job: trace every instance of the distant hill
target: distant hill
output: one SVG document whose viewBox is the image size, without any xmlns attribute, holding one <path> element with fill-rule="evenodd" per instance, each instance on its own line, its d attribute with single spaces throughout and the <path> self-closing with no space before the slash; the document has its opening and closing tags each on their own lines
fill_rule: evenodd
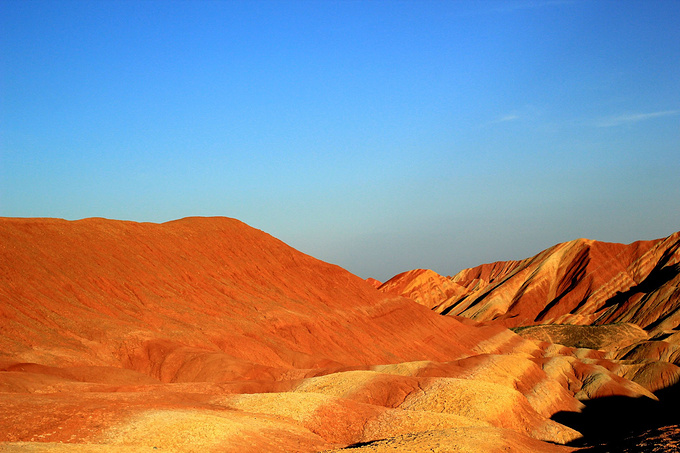
<svg viewBox="0 0 680 453">
<path fill-rule="evenodd" d="M 438 313 L 461 316 L 481 322 L 494 322 L 510 327 L 550 324 L 598 325 L 623 322 L 635 324 L 653 333 L 676 328 L 680 322 L 680 231 L 662 239 L 636 242 L 628 245 L 581 239 L 559 244 L 521 261 L 506 261 L 486 264 L 462 271 L 452 277 L 443 277 L 430 270 L 414 270 L 397 275 L 378 288 L 385 293 L 406 296 Z"/>
</svg>

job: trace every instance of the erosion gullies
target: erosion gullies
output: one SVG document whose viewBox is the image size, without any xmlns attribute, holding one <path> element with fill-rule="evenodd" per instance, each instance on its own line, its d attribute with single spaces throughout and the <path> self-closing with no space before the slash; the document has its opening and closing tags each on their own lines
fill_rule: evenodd
<svg viewBox="0 0 680 453">
<path fill-rule="evenodd" d="M 160 224 L 94 219 L 67 221 L 56 219 L 0 219 L 0 449 L 11 451 L 154 451 L 324 451 L 351 447 L 378 448 L 385 442 L 405 450 L 434 442 L 470 444 L 466 451 L 486 451 L 530 444 L 535 452 L 572 451 L 571 447 L 558 446 L 581 436 L 577 431 L 549 419 L 554 413 L 580 410 L 581 406 L 572 389 L 589 386 L 577 373 L 554 377 L 542 368 L 546 350 L 501 326 L 479 326 L 462 318 L 442 316 L 405 297 L 376 291 L 374 284 L 295 250 L 282 242 L 237 220 L 224 218 L 191 218 Z M 469 440 L 483 437 L 483 448 Z"/>
<path fill-rule="evenodd" d="M 228 218 L 188 218 L 161 224 L 108 220 L 0 219 L 0 451 L 232 451 L 237 452 L 396 451 L 465 451 L 569 452 L 590 426 L 578 414 L 593 414 L 593 402 L 613 397 L 653 404 L 680 378 L 673 306 L 677 301 L 677 237 L 625 246 L 581 240 L 555 246 L 528 260 L 483 265 L 450 279 L 425 270 L 408 271 L 383 284 L 361 278 L 295 250 L 264 232 Z M 565 320 L 594 325 L 564 327 Z M 525 319 L 529 328 L 511 330 Z"/>
<path fill-rule="evenodd" d="M 446 360 L 470 353 L 470 347 L 490 334 L 460 325 L 456 320 L 441 318 L 403 298 L 379 294 L 358 277 L 296 251 L 276 239 L 235 220 L 195 218 L 162 224 L 141 224 L 94 219 L 72 222 L 53 220 L 6 220 L 0 223 L 3 247 L 0 260 L 3 330 L 0 335 L 1 359 L 7 363 L 24 362 L 55 366 L 113 366 L 136 370 L 165 382 L 270 377 L 285 373 L 290 369 L 334 367 L 422 359 Z"/>
<path fill-rule="evenodd" d="M 480 321 L 492 321 L 511 327 L 545 324 L 557 324 L 598 325 L 625 322 L 635 324 L 654 333 L 675 328 L 680 322 L 680 289 L 680 231 L 664 239 L 637 242 L 627 245 L 581 239 L 556 245 L 526 260 L 491 263 L 462 271 L 452 277 L 443 277 L 429 270 L 414 270 L 397 275 L 379 287 L 385 293 L 404 295 L 439 313 L 457 315 Z"/>
<path fill-rule="evenodd" d="M 524 260 L 491 263 L 462 271 L 452 277 L 444 277 L 430 270 L 419 269 L 401 273 L 379 286 L 379 290 L 388 294 L 405 296 L 442 315 L 468 318 L 482 325 L 502 325 L 510 327 L 518 335 L 535 343 L 543 352 L 533 358 L 550 376 L 566 385 L 576 398 L 584 402 L 614 400 L 612 404 L 595 404 L 599 413 L 587 408 L 586 416 L 572 425 L 579 429 L 604 417 L 622 417 L 617 412 L 627 413 L 626 398 L 644 396 L 643 400 L 655 403 L 630 404 L 630 410 L 666 412 L 675 404 L 675 389 L 680 379 L 680 248 L 680 232 L 661 239 L 623 245 L 581 239 L 554 246 Z M 650 418 L 659 426 L 676 423 L 658 416 L 641 418 L 630 414 L 630 420 L 613 423 L 631 430 L 635 422 L 648 428 L 657 428 L 647 423 Z M 620 428 L 604 429 L 610 440 L 623 433 Z M 599 437 L 589 428 L 585 431 L 590 439 Z M 557 418 L 561 420 L 575 420 L 569 417 Z"/>
</svg>

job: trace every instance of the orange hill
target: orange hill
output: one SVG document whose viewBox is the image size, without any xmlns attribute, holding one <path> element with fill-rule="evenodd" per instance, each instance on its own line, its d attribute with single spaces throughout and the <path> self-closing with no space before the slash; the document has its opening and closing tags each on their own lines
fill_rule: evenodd
<svg viewBox="0 0 680 453">
<path fill-rule="evenodd" d="M 441 314 L 457 315 L 483 322 L 493 321 L 511 327 L 545 324 L 566 324 L 595 325 L 624 322 L 633 323 L 653 333 L 676 328 L 680 321 L 680 231 L 663 239 L 637 242 L 627 245 L 581 239 L 556 245 L 528 259 L 487 264 L 464 270 L 452 277 L 443 277 L 430 270 L 416 270 L 397 275 L 382 285 L 379 289 L 385 293 L 404 295 Z"/>
<path fill-rule="evenodd" d="M 275 377 L 297 369 L 375 364 L 424 359 L 449 360 L 470 354 L 470 348 L 495 332 L 468 328 L 454 319 L 439 317 L 406 299 L 377 293 L 370 285 L 345 270 L 300 253 L 276 239 L 237 220 L 222 218 L 190 218 L 161 224 L 139 223 L 94 219 L 71 222 L 52 219 L 5 219 L 0 222 L 0 275 L 0 361 L 37 363 L 52 366 L 113 366 L 134 370 L 164 381 L 219 381 L 248 378 Z"/>
<path fill-rule="evenodd" d="M 54 219 L 0 219 L 0 450 L 69 452 L 208 451 L 242 452 L 415 451 L 437 448 L 449 451 L 569 452 L 574 448 L 561 445 L 582 437 L 580 433 L 551 419 L 556 414 L 573 414 L 584 407 L 583 401 L 611 394 L 656 403 L 655 391 L 679 381 L 680 369 L 665 358 L 675 355 L 672 342 L 647 341 L 610 353 L 594 349 L 603 343 L 593 341 L 579 348 L 549 344 L 546 339 L 575 337 L 565 332 L 527 332 L 520 336 L 500 325 L 481 326 L 468 318 L 441 315 L 409 299 L 375 290 L 376 284 L 294 250 L 278 240 L 237 220 L 222 218 L 191 218 L 160 224 L 88 219 L 72 222 Z M 436 294 L 454 298 L 465 285 L 423 272 L 433 278 L 427 293 L 434 308 Z M 618 329 L 615 337 L 647 336 L 641 329 Z M 485 271 L 472 278 L 480 283 Z M 660 360 L 648 360 L 651 350 Z M 611 339 L 609 330 L 599 337 Z"/>
</svg>

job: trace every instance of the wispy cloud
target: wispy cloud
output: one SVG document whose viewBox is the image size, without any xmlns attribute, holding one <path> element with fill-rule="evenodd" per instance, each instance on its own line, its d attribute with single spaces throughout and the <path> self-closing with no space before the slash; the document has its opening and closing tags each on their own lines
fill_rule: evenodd
<svg viewBox="0 0 680 453">
<path fill-rule="evenodd" d="M 680 114 L 680 110 L 670 110 L 666 111 L 663 111 L 647 113 L 627 114 L 606 118 L 599 120 L 596 125 L 599 127 L 611 127 L 638 122 L 660 117 L 679 115 Z"/>
<path fill-rule="evenodd" d="M 495 123 L 500 123 L 512 121 L 520 119 L 520 116 L 516 114 L 508 114 L 510 115 L 506 115 L 496 120 Z"/>
<path fill-rule="evenodd" d="M 484 128 L 503 123 L 506 123 L 519 120 L 522 119 L 520 115 L 515 113 L 511 113 L 500 117 L 496 119 L 487 122 L 481 125 L 482 128 Z"/>
</svg>

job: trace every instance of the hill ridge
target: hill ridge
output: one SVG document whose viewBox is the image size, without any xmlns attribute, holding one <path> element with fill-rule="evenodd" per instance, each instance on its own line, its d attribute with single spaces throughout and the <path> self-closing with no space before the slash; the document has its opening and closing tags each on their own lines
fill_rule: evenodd
<svg viewBox="0 0 680 453">
<path fill-rule="evenodd" d="M 662 322 L 658 318 L 672 316 L 680 307 L 677 287 L 678 273 L 677 264 L 680 260 L 680 231 L 663 238 L 620 244 L 580 238 L 552 246 L 531 257 L 520 260 L 494 262 L 463 270 L 451 277 L 433 276 L 431 271 L 428 283 L 419 281 L 418 272 L 412 271 L 399 274 L 381 285 L 380 290 L 409 297 L 443 314 L 453 314 L 484 322 L 495 321 L 511 327 L 548 323 L 587 324 L 599 324 L 615 322 L 633 322 L 644 328 L 674 328 L 672 321 Z M 444 298 L 442 287 L 456 284 L 457 290 Z M 634 316 L 636 302 L 641 302 L 651 307 Z M 653 300 L 652 294 L 663 292 L 665 301 L 659 297 Z M 660 304 L 657 315 L 651 313 L 654 304 Z M 433 286 L 431 281 L 442 278 L 440 285 Z M 421 295 L 427 287 L 428 297 Z"/>
</svg>

